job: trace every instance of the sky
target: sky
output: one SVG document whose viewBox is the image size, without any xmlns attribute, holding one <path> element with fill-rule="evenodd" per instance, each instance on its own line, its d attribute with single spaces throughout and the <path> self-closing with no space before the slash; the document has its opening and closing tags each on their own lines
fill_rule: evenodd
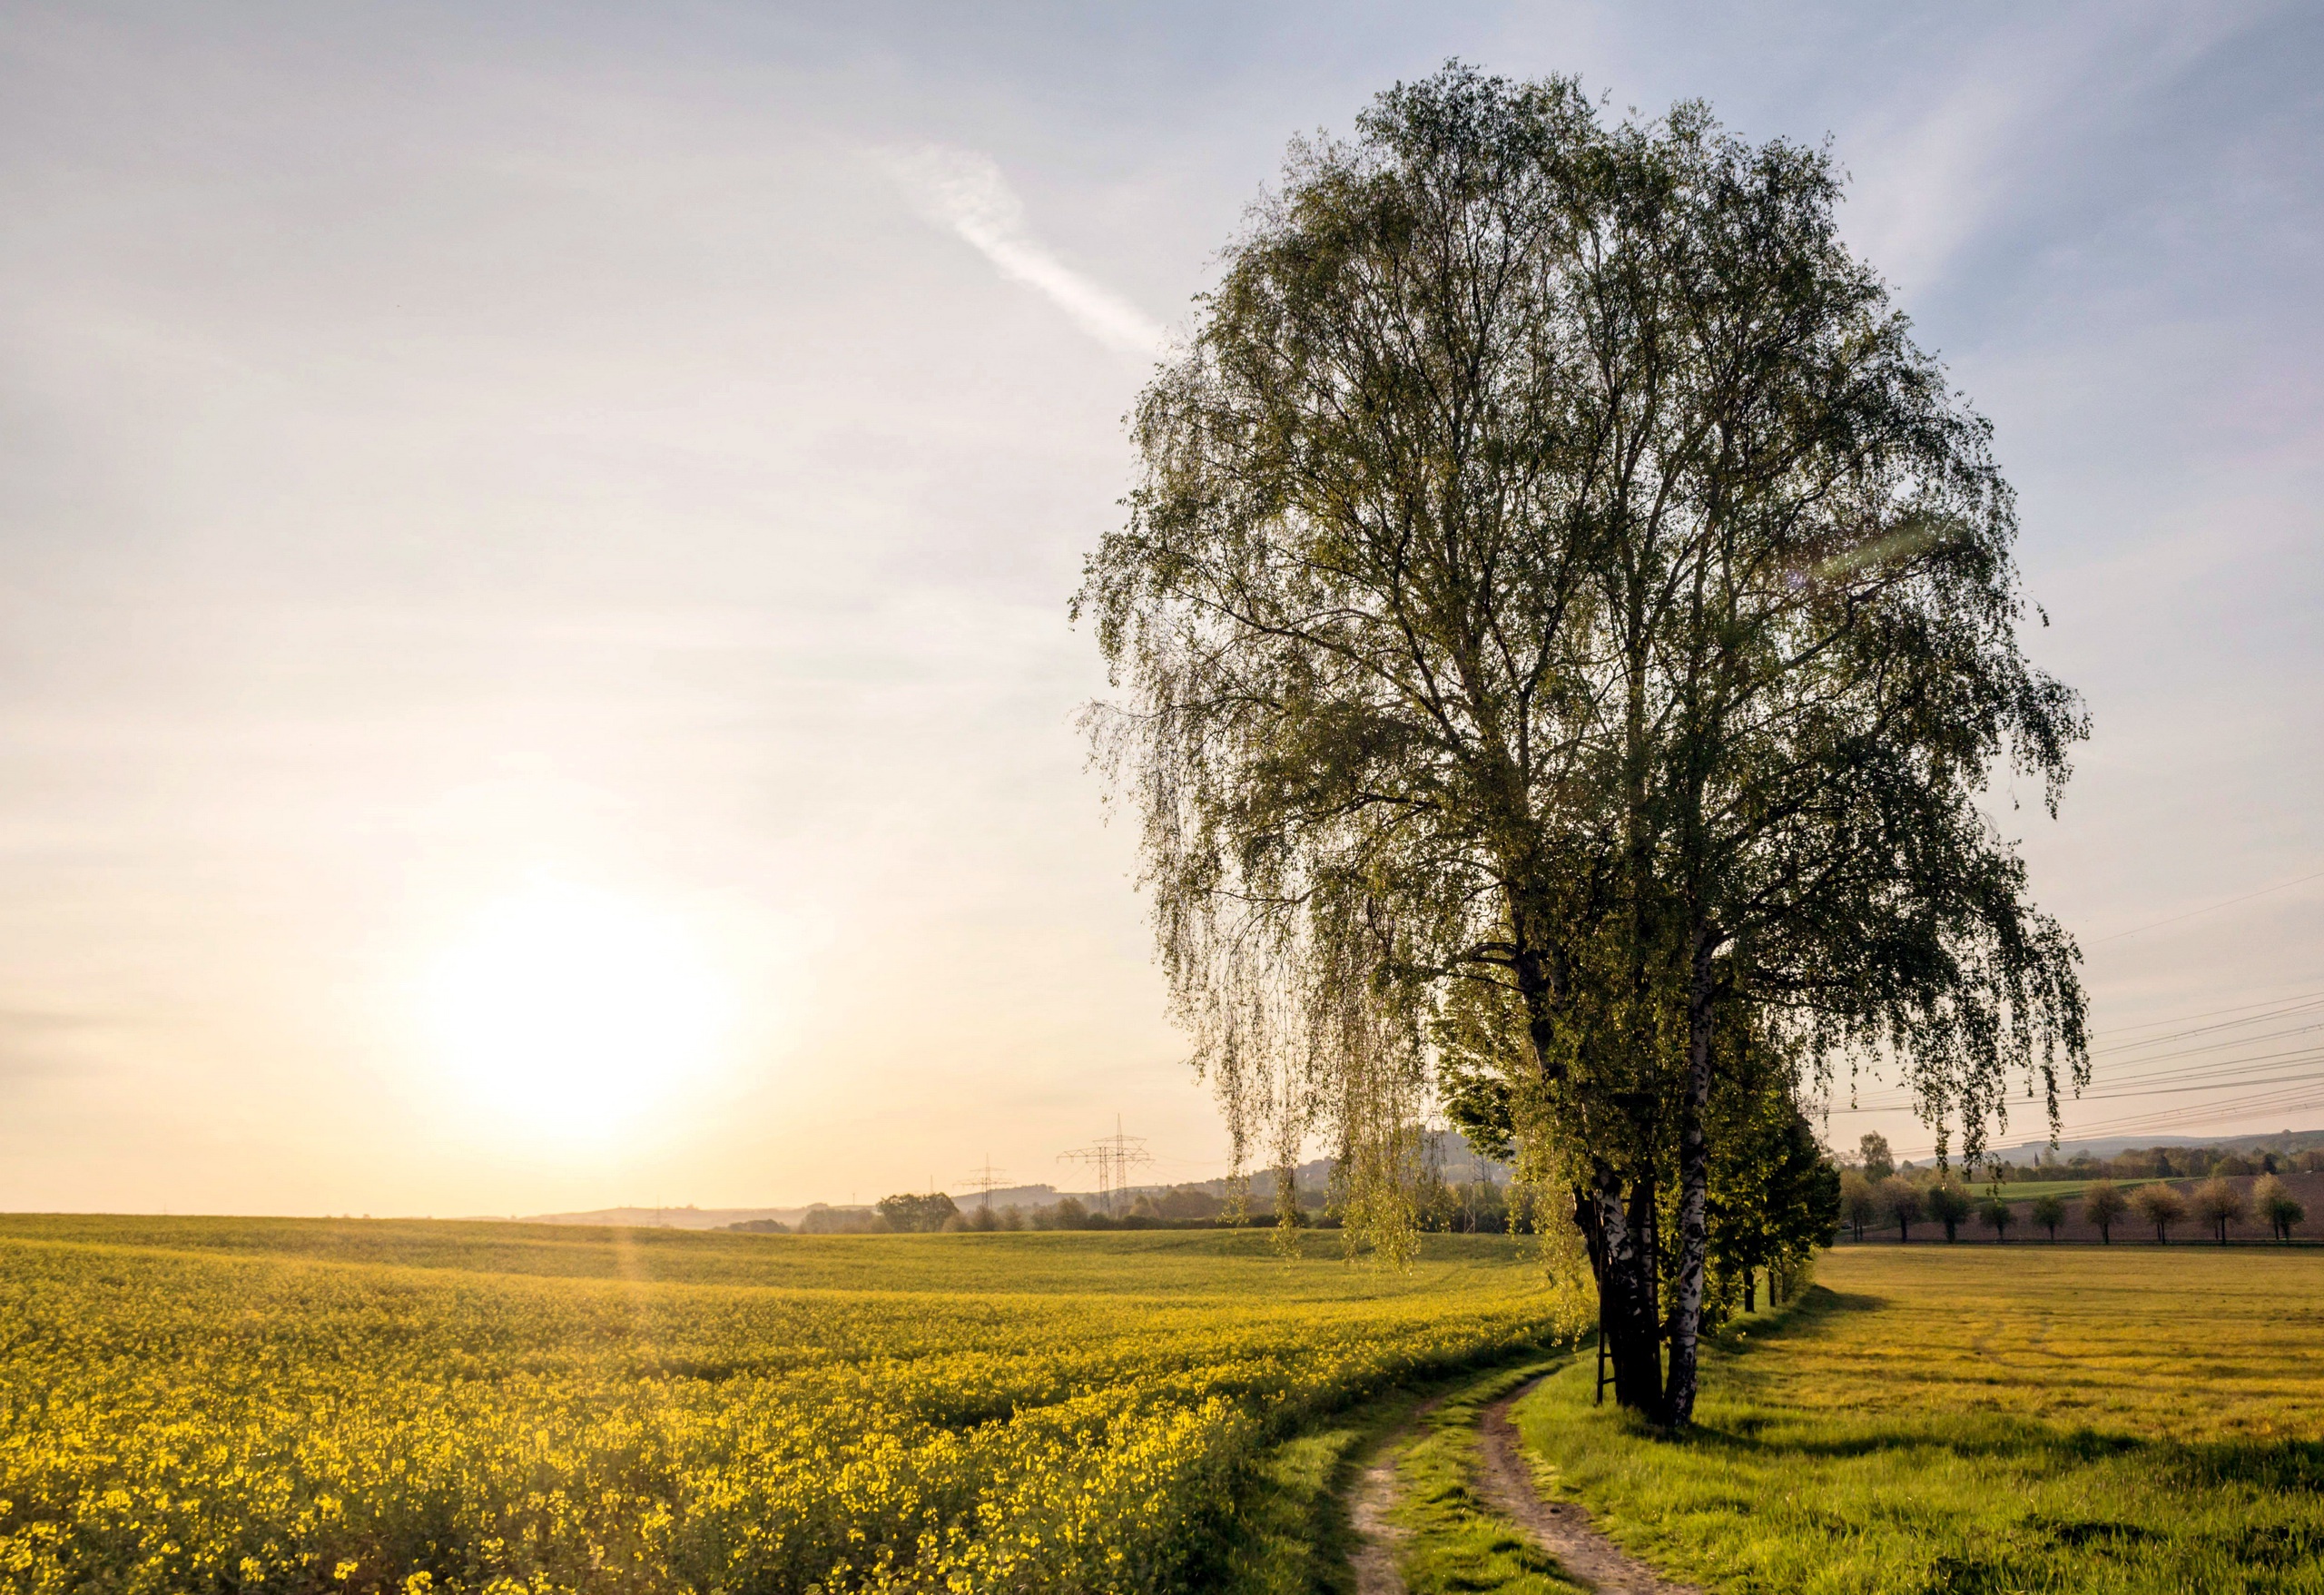
<svg viewBox="0 0 2324 1595">
<path fill-rule="evenodd" d="M 2323 647 L 2324 13 L 2293 5 L 0 5 L 0 1209 L 490 1214 L 655 1203 L 763 1206 L 949 1186 L 988 1160 L 1013 1180 L 1086 1184 L 1059 1155 L 1123 1126 L 1171 1179 L 1224 1172 L 1224 1130 L 1168 1020 L 1135 883 L 1134 826 L 1108 814 L 1076 720 L 1105 676 L 1066 602 L 1132 477 L 1121 418 L 1295 134 L 1345 131 L 1371 94 L 1455 56 L 1504 74 L 1575 74 L 1617 113 L 1703 98 L 1742 135 L 1826 142 L 1851 181 L 1843 225 L 1995 432 L 2021 503 L 2033 655 L 2086 694 L 2095 724 L 2059 818 L 1995 794 L 2042 902 L 2082 939 L 2100 1047 L 2093 1099 L 2068 1108 L 2067 1134 L 2324 1126 L 2324 1064 L 2299 999 L 2324 993 Z M 1868 1083 L 1829 1136 L 1930 1139 Z"/>
</svg>

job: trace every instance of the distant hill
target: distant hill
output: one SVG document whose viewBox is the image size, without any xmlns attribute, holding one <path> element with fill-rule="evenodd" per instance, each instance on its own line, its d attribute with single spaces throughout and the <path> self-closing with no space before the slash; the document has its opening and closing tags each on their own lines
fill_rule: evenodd
<svg viewBox="0 0 2324 1595">
<path fill-rule="evenodd" d="M 1505 1186 L 1513 1177 L 1513 1167 L 1477 1153 L 1457 1130 L 1430 1131 L 1426 1149 L 1443 1179 L 1454 1184 L 1486 1183 Z M 1328 1184 L 1335 1160 L 1319 1157 L 1296 1166 L 1294 1183 L 1301 1190 L 1320 1189 Z M 1254 1171 L 1251 1179 L 1254 1195 L 1273 1196 L 1275 1174 L 1271 1168 Z M 1197 1183 L 1200 1188 L 1223 1196 L 1231 1182 L 1222 1179 Z"/>
<path fill-rule="evenodd" d="M 1034 1184 L 995 1188 L 989 1195 L 973 1191 L 950 1193 L 963 1210 L 989 1202 L 996 1209 L 1006 1206 L 1031 1207 L 1053 1205 L 1064 1195 L 1074 1194 L 1086 1203 L 1095 1198 L 1093 1193 L 1061 1193 L 1049 1184 Z"/>
<path fill-rule="evenodd" d="M 704 1208 L 689 1205 L 672 1206 L 618 1206 L 594 1210 L 528 1216 L 525 1221 L 564 1225 L 675 1228 L 693 1230 L 719 1229 L 741 1223 L 770 1219 L 795 1227 L 809 1209 L 808 1206 L 749 1208 Z M 1514 1172 L 1507 1166 L 1477 1154 L 1456 1130 L 1432 1132 L 1428 1151 L 1448 1182 L 1507 1184 Z M 1013 1206 L 1024 1208 L 1049 1206 L 1068 1196 L 1088 1206 L 1098 1201 L 1098 1192 L 1061 1191 L 1046 1183 L 996 1188 L 989 1196 L 994 1208 Z M 1232 1182 L 1222 1178 L 1201 1181 L 1140 1184 L 1130 1188 L 1131 1194 L 1191 1188 L 1222 1197 L 1228 1196 Z M 1317 1157 L 1296 1167 L 1295 1187 L 1302 1191 L 1320 1191 L 1328 1184 L 1334 1160 Z M 1257 1170 L 1250 1176 L 1253 1197 L 1271 1201 L 1275 1188 L 1274 1170 Z M 950 1193 L 965 1212 L 987 1200 L 983 1194 L 956 1190 Z M 841 1213 L 869 1213 L 870 1205 L 816 1204 Z"/>
<path fill-rule="evenodd" d="M 2269 1134 L 2235 1136 L 2138 1136 L 2088 1139 L 2063 1138 L 2054 1155 L 2063 1162 L 2082 1154 L 2107 1158 L 2134 1148 L 2195 1147 L 2213 1147 L 2240 1153 L 2275 1152 L 2281 1157 L 2324 1145 L 2324 1130 L 2297 1131 L 2284 1130 Z M 2022 1166 L 2028 1166 L 2051 1154 L 2046 1141 L 2031 1141 L 2014 1148 L 1994 1148 L 1992 1157 Z"/>
</svg>

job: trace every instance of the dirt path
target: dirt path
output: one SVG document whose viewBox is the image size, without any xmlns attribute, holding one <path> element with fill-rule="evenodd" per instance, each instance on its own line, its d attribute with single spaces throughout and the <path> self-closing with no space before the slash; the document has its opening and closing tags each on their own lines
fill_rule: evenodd
<svg viewBox="0 0 2324 1595">
<path fill-rule="evenodd" d="M 1558 1561 L 1565 1573 L 1604 1595 L 1701 1595 L 1694 1587 L 1668 1580 L 1626 1553 L 1591 1526 L 1586 1510 L 1577 1504 L 1543 1501 L 1536 1488 L 1509 1412 L 1540 1381 L 1535 1379 L 1487 1407 L 1481 1421 L 1480 1497 L 1496 1512 L 1512 1521 Z M 1393 1592 L 1399 1586 L 1381 1587 Z"/>
<path fill-rule="evenodd" d="M 1355 1595 L 1406 1595 L 1406 1586 L 1397 1567 L 1397 1550 L 1406 1532 L 1388 1519 L 1397 1499 L 1396 1464 L 1403 1447 L 1413 1436 L 1418 1422 L 1440 1403 L 1441 1396 L 1416 1408 L 1407 1422 L 1380 1442 L 1354 1483 L 1350 1495 L 1350 1519 L 1359 1544 L 1350 1561 L 1355 1577 Z"/>
<path fill-rule="evenodd" d="M 1485 1408 L 1480 1423 L 1479 1496 L 1492 1511 L 1511 1521 L 1557 1560 L 1567 1575 L 1604 1595 L 1702 1595 L 1693 1587 L 1668 1580 L 1629 1556 L 1590 1526 L 1586 1510 L 1575 1504 L 1543 1501 L 1536 1489 L 1510 1413 L 1514 1404 L 1540 1383 L 1537 1377 Z M 1405 1423 L 1376 1443 L 1350 1490 L 1350 1521 L 1358 1542 L 1351 1560 L 1357 1595 L 1407 1595 L 1396 1561 L 1406 1532 L 1390 1520 L 1398 1498 L 1397 1462 L 1423 1419 L 1441 1403 L 1441 1396 L 1416 1408 Z"/>
</svg>

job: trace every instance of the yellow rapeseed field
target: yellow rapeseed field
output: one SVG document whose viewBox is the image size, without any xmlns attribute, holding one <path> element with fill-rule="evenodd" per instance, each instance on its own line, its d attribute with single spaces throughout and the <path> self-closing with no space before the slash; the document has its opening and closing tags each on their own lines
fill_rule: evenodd
<svg viewBox="0 0 2324 1595">
<path fill-rule="evenodd" d="M 1435 1236 L 1410 1272 L 1345 1266 L 1315 1236 L 1313 1260 L 1284 1261 L 1251 1233 L 771 1237 L 500 1225 L 14 1217 L 0 1219 L 0 1590 L 14 1595 L 178 1595 L 196 1591 L 613 1591 L 1164 1590 L 1201 1587 L 1231 1536 L 1241 1475 L 1260 1440 L 1401 1376 L 1572 1335 L 1578 1304 L 1548 1287 L 1521 1240 Z"/>
</svg>

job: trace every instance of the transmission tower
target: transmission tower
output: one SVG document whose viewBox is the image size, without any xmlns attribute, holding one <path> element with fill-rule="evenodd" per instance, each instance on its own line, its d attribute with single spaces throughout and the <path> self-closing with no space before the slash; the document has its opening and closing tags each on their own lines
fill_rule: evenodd
<svg viewBox="0 0 2324 1595">
<path fill-rule="evenodd" d="M 991 1166 L 989 1152 L 984 1164 L 963 1181 L 965 1188 L 979 1193 L 982 1199 L 982 1206 L 989 1208 L 991 1191 L 1007 1186 L 1006 1171 L 998 1171 Z"/>
<path fill-rule="evenodd" d="M 1059 1161 L 1071 1160 L 1093 1166 L 1100 1205 L 1108 1215 L 1117 1216 L 1131 1185 L 1131 1169 L 1152 1162 L 1151 1155 L 1145 1150 L 1145 1137 L 1124 1135 L 1118 1114 L 1116 1133 L 1087 1147 L 1072 1149 L 1059 1155 Z"/>
</svg>

